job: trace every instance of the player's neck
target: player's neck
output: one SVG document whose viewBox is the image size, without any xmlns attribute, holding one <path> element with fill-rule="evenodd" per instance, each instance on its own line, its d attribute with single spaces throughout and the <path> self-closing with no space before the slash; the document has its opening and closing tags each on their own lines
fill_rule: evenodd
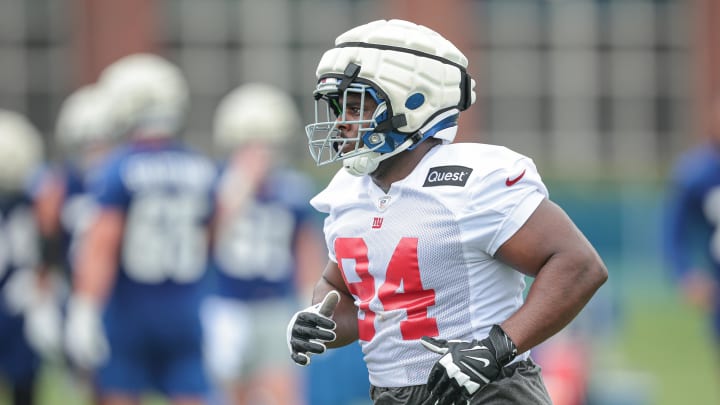
<svg viewBox="0 0 720 405">
<path fill-rule="evenodd" d="M 433 138 L 429 138 L 413 149 L 402 152 L 380 163 L 379 168 L 370 174 L 374 183 L 386 193 L 388 192 L 392 184 L 405 178 L 411 173 L 429 150 L 443 141 Z"/>
</svg>

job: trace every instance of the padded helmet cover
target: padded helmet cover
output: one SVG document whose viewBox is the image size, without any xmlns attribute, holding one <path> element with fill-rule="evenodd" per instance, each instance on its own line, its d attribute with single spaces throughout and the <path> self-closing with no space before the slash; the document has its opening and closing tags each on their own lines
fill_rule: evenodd
<svg viewBox="0 0 720 405">
<path fill-rule="evenodd" d="M 349 64 L 360 65 L 360 70 L 355 80 L 371 84 L 388 102 L 388 120 L 395 116 L 404 116 L 404 120 L 394 121 L 405 124 L 392 129 L 409 135 L 420 130 L 438 114 L 451 110 L 462 111 L 475 102 L 476 97 L 474 89 L 475 83 L 466 72 L 468 60 L 456 46 L 436 32 L 424 26 L 401 20 L 378 20 L 349 30 L 336 38 L 335 47 L 325 52 L 318 65 L 316 73 L 318 80 L 328 77 L 342 77 Z"/>
</svg>

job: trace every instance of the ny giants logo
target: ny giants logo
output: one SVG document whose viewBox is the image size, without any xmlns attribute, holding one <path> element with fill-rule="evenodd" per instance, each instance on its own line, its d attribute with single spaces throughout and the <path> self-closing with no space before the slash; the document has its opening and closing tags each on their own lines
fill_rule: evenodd
<svg viewBox="0 0 720 405">
<path fill-rule="evenodd" d="M 472 173 L 473 169 L 468 167 L 451 165 L 452 166 L 442 166 L 429 169 L 428 174 L 422 187 L 430 187 L 447 185 L 448 186 L 457 186 L 464 187 L 470 174 Z"/>
<path fill-rule="evenodd" d="M 380 229 L 383 223 L 383 218 L 381 217 L 374 217 L 373 220 L 372 229 Z"/>
</svg>

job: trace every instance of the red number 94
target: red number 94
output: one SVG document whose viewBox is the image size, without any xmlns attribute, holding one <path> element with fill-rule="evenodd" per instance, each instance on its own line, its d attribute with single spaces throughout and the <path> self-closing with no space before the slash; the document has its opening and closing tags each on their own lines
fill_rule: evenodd
<svg viewBox="0 0 720 405">
<path fill-rule="evenodd" d="M 402 238 L 396 247 L 386 270 L 385 281 L 378 289 L 377 296 L 386 311 L 404 309 L 407 315 L 406 320 L 400 321 L 400 329 L 403 339 L 408 340 L 419 339 L 423 336 L 439 336 L 436 319 L 428 317 L 427 308 L 435 304 L 435 289 L 424 289 L 421 281 L 417 250 L 418 238 Z M 335 253 L 349 291 L 360 299 L 359 308 L 364 313 L 364 317 L 358 319 L 359 340 L 370 341 L 376 332 L 374 322 L 377 314 L 368 307 L 375 294 L 375 281 L 369 270 L 368 247 L 362 238 L 336 238 L 335 243 Z M 356 274 L 360 281 L 349 282 L 343 267 L 343 261 L 354 260 Z"/>
</svg>

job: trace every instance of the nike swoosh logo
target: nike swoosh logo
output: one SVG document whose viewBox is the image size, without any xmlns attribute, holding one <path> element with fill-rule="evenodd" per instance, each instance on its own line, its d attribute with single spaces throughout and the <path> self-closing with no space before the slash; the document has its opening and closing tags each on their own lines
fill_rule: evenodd
<svg viewBox="0 0 720 405">
<path fill-rule="evenodd" d="M 508 187 L 513 185 L 515 184 L 523 178 L 526 172 L 526 170 L 523 170 L 521 174 L 513 179 L 507 178 L 505 183 Z"/>
<path fill-rule="evenodd" d="M 489 383 L 490 380 L 485 376 L 478 371 L 476 370 L 468 364 L 462 361 L 459 362 L 463 365 L 472 373 L 479 379 L 485 383 Z M 459 373 L 462 375 L 467 375 L 464 373 Z M 457 374 L 455 377 L 457 381 Z"/>
<path fill-rule="evenodd" d="M 487 367 L 490 365 L 490 361 L 488 359 L 476 357 L 470 356 L 466 356 L 466 357 L 480 362 L 483 363 L 483 367 Z"/>
</svg>

